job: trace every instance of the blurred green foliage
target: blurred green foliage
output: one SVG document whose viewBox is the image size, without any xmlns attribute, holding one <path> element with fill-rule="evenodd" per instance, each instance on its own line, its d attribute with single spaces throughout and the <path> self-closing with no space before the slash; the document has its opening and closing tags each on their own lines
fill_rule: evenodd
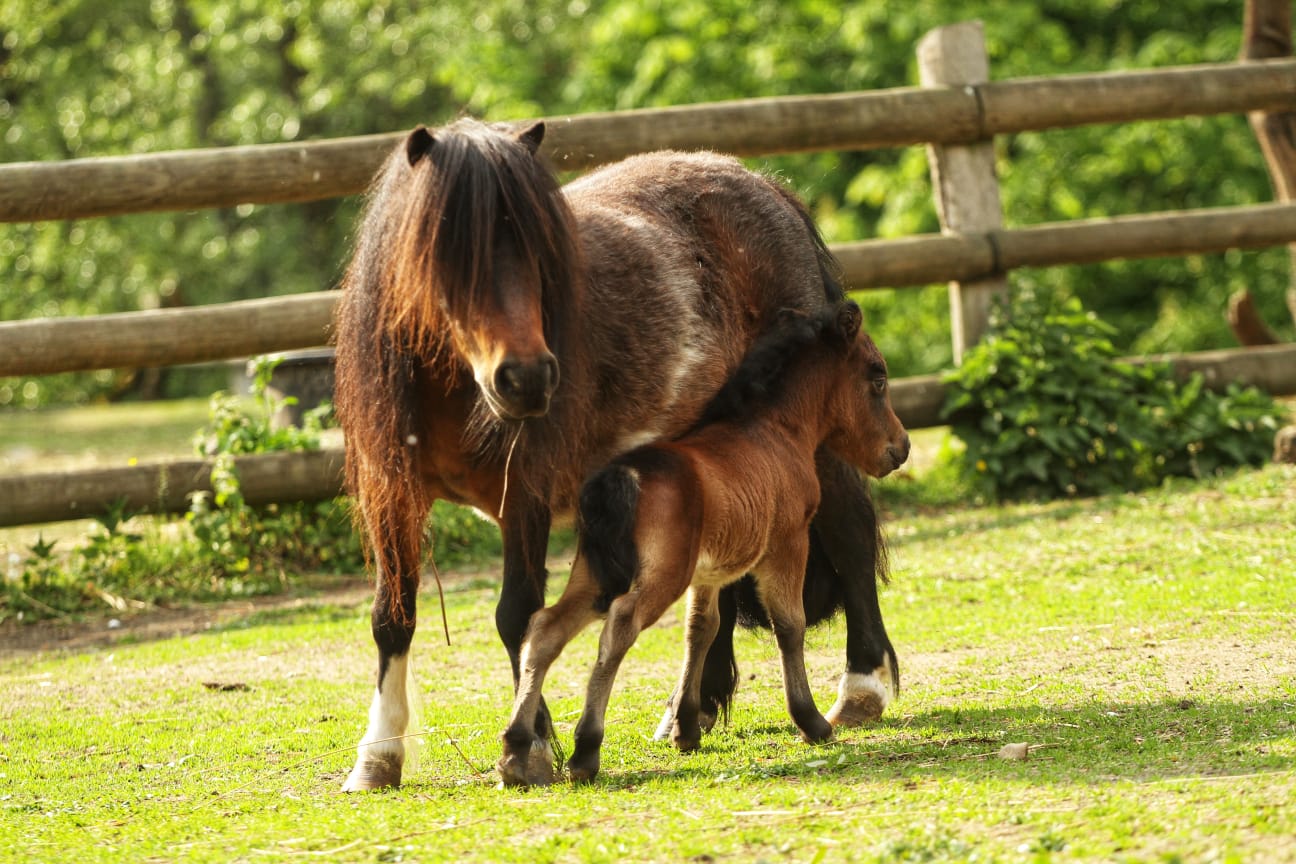
<svg viewBox="0 0 1296 864">
<path fill-rule="evenodd" d="M 1241 0 L 1093 0 L 861 2 L 843 4 L 821 0 L 495 0 L 426 4 L 405 0 L 293 0 L 275 4 L 245 0 L 0 0 L 0 161 L 52 160 L 197 147 L 280 142 L 389 131 L 469 113 L 496 120 L 735 98 L 893 87 L 915 84 L 914 47 L 928 28 L 975 17 L 985 21 L 992 76 L 1001 78 L 1232 60 L 1239 51 Z M 319 290 L 337 283 L 359 201 L 350 200 L 0 226 L 0 319 L 88 314 Z M 1262 158 L 1243 117 L 1234 116 L 1002 136 L 997 142 L 1004 208 L 1008 225 L 1178 208 L 1255 203 L 1272 195 Z M 1289 266 L 1286 251 L 1279 250 L 1023 272 L 1013 277 L 1028 287 L 1076 296 L 1117 329 L 1113 339 L 1122 352 L 1186 350 L 1230 345 L 1223 310 L 1229 292 L 1247 285 L 1284 338 L 1293 336 L 1282 302 Z M 810 203 L 830 241 L 938 230 L 922 147 L 891 151 L 777 157 L 758 163 L 786 177 Z M 946 289 L 869 292 L 862 300 L 872 330 L 897 375 L 935 371 L 950 364 Z M 0 381 L 0 406 L 87 400 L 123 390 L 124 375 L 103 373 Z"/>
</svg>

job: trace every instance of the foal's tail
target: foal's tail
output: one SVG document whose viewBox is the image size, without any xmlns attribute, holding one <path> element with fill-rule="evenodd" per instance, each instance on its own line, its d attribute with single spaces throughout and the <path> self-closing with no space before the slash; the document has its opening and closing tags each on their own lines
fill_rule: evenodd
<svg viewBox="0 0 1296 864">
<path fill-rule="evenodd" d="M 581 491 L 578 507 L 579 551 L 603 591 L 595 602 L 595 609 L 601 613 L 606 612 L 615 598 L 628 592 L 638 572 L 639 560 L 634 534 L 638 508 L 639 484 L 637 473 L 627 465 L 614 462 L 601 470 L 588 480 Z"/>
</svg>

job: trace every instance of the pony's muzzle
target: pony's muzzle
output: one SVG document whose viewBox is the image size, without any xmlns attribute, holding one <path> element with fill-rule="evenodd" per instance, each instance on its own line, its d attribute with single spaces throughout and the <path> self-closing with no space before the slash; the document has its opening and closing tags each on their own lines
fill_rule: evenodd
<svg viewBox="0 0 1296 864">
<path fill-rule="evenodd" d="M 531 362 L 508 357 L 498 365 L 493 376 L 492 382 L 498 404 L 512 419 L 541 416 L 548 412 L 550 400 L 558 384 L 559 372 L 557 360 L 547 352 Z"/>
</svg>

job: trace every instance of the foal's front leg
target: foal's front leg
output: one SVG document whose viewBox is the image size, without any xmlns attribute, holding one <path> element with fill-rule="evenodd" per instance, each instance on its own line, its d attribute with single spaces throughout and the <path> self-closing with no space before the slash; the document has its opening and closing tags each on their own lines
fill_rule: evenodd
<svg viewBox="0 0 1296 864">
<path fill-rule="evenodd" d="M 806 741 L 810 743 L 819 743 L 832 739 L 833 727 L 818 710 L 813 697 L 805 668 L 804 647 L 806 620 L 801 598 L 801 577 L 805 560 L 803 556 L 800 565 L 777 579 L 774 585 L 764 584 L 762 594 L 781 655 L 782 674 L 788 711 Z"/>
</svg>

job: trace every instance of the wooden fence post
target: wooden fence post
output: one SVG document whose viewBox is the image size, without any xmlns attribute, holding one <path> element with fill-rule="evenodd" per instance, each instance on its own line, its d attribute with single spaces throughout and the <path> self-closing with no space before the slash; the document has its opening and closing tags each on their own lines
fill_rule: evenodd
<svg viewBox="0 0 1296 864">
<path fill-rule="evenodd" d="M 952 145 L 928 145 L 928 157 L 938 212 L 943 233 L 977 233 L 989 236 L 1003 225 L 992 137 L 981 133 L 978 140 Z M 924 35 L 917 48 L 920 83 L 925 87 L 965 88 L 970 92 L 988 82 L 989 74 L 982 22 L 972 21 L 939 28 Z M 992 298 L 1007 293 L 1006 279 L 999 273 L 982 279 L 949 283 L 954 363 L 960 363 L 964 352 L 980 339 L 988 324 Z"/>
<path fill-rule="evenodd" d="M 1277 201 L 1296 201 L 1296 112 L 1251 111 L 1248 116 L 1266 161 Z M 1239 59 L 1248 62 L 1291 57 L 1293 53 L 1292 6 L 1290 0 L 1247 0 L 1244 13 L 1243 42 Z M 1277 341 L 1259 316 L 1249 291 L 1244 289 L 1230 299 L 1229 322 L 1242 345 L 1271 344 Z M 1287 303 L 1292 319 L 1296 323 L 1296 244 L 1290 244 L 1291 272 L 1287 294 Z"/>
</svg>

